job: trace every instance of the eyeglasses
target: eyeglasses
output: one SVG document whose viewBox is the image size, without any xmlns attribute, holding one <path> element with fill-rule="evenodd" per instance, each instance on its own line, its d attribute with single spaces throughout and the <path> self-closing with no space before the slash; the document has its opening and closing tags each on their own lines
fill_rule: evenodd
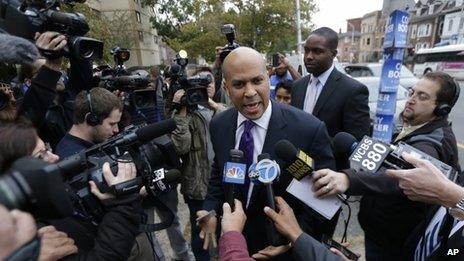
<svg viewBox="0 0 464 261">
<path fill-rule="evenodd" d="M 415 90 L 411 88 L 408 93 L 408 97 L 411 99 L 415 97 L 417 97 L 418 100 L 422 102 L 427 101 L 432 99 L 429 94 L 422 92 L 417 92 L 416 94 Z"/>
<path fill-rule="evenodd" d="M 50 144 L 47 142 L 45 143 L 44 144 L 44 148 L 38 151 L 34 154 L 33 153 L 33 157 L 41 159 L 44 159 L 48 153 L 52 151 Z"/>
</svg>

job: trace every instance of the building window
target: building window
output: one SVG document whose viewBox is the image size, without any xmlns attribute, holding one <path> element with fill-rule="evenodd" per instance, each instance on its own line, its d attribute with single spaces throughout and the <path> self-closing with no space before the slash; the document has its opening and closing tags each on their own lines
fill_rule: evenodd
<svg viewBox="0 0 464 261">
<path fill-rule="evenodd" d="M 370 45 L 370 38 L 367 38 L 366 45 Z"/>
<path fill-rule="evenodd" d="M 143 32 L 142 31 L 138 31 L 138 36 L 140 41 L 143 41 L 144 39 Z"/>
<path fill-rule="evenodd" d="M 448 27 L 448 31 L 452 31 L 453 24 L 453 20 L 455 19 L 450 19 L 449 22 Z"/>
<path fill-rule="evenodd" d="M 141 23 L 141 16 L 140 12 L 136 11 L 135 10 L 136 16 L 136 18 L 137 22 Z"/>
<path fill-rule="evenodd" d="M 413 25 L 412 28 L 411 37 L 412 39 L 416 38 L 417 29 L 417 25 Z"/>
</svg>

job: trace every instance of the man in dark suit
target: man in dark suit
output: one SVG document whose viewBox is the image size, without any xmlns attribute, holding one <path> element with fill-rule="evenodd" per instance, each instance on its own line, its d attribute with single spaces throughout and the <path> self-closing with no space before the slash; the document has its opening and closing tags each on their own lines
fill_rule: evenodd
<svg viewBox="0 0 464 261">
<path fill-rule="evenodd" d="M 304 49 L 304 62 L 307 70 L 310 74 L 293 83 L 292 105 L 314 115 L 326 124 L 329 135 L 332 137 L 339 132 L 348 132 L 354 136 L 360 141 L 364 135 L 369 134 L 370 123 L 368 101 L 369 92 L 366 86 L 344 74 L 338 71 L 333 65 L 333 61 L 337 53 L 338 37 L 336 32 L 331 29 L 326 27 L 322 27 L 312 32 L 305 42 Z"/>
<path fill-rule="evenodd" d="M 277 159 L 274 149 L 274 144 L 283 138 L 288 140 L 311 156 L 315 162 L 315 169 L 320 169 L 325 167 L 334 168 L 334 161 L 330 144 L 330 140 L 323 122 L 312 116 L 294 108 L 274 102 L 270 102 L 269 93 L 269 79 L 263 57 L 253 49 L 242 47 L 230 53 L 224 61 L 223 70 L 226 89 L 234 107 L 216 116 L 211 122 L 210 129 L 212 142 L 215 155 L 209 185 L 208 193 L 206 197 L 203 210 L 196 213 L 199 217 L 204 216 L 208 211 L 215 210 L 218 214 L 225 199 L 222 180 L 223 176 L 222 170 L 224 165 L 229 159 L 229 151 L 233 148 L 243 150 L 245 161 L 248 166 L 257 161 L 257 156 L 262 153 L 269 153 L 271 159 Z M 271 245 L 266 235 L 266 217 L 263 211 L 267 199 L 266 190 L 259 185 L 245 182 L 243 186 L 236 186 L 235 195 L 244 204 L 248 218 L 244 231 L 250 253 L 255 254 Z M 287 193 L 286 189 L 292 179 L 290 175 L 283 173 L 278 181 L 273 184 L 274 193 L 284 198 L 295 210 L 295 214 L 303 230 L 309 234 L 319 234 L 318 228 L 313 219 L 312 210 L 294 197 Z M 215 233 L 217 220 L 213 216 L 200 224 L 202 229 L 200 237 L 205 238 L 205 248 L 208 243 L 208 239 Z M 273 252 L 268 248 L 263 253 Z"/>
</svg>

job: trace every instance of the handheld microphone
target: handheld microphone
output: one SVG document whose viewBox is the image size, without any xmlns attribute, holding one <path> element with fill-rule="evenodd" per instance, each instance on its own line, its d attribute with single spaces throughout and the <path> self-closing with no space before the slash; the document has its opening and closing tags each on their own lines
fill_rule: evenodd
<svg viewBox="0 0 464 261">
<path fill-rule="evenodd" d="M 297 150 L 293 144 L 287 140 L 281 140 L 275 144 L 275 152 L 277 156 L 285 161 L 286 165 L 285 170 L 291 174 L 295 179 L 300 180 L 305 177 L 309 175 L 313 172 L 313 159 L 304 152 L 300 150 Z"/>
<path fill-rule="evenodd" d="M 371 138 L 371 137 L 366 136 L 355 146 L 354 142 L 351 146 L 348 142 L 343 146 L 347 146 L 344 148 L 339 148 L 340 151 L 350 151 L 345 148 L 356 146 L 349 158 L 351 168 L 357 171 L 365 171 L 375 173 L 383 166 L 387 168 L 400 169 L 410 169 L 415 167 L 401 157 L 403 153 L 409 153 L 421 159 L 427 160 L 440 170 L 447 178 L 454 182 L 457 180 L 457 171 L 450 166 L 431 156 L 403 142 L 400 142 L 396 145 L 388 144 Z"/>
<path fill-rule="evenodd" d="M 313 167 L 313 159 L 304 152 L 300 150 L 297 150 L 293 144 L 287 140 L 281 140 L 275 144 L 275 151 L 277 156 L 285 161 L 287 165 L 286 164 L 285 170 L 293 176 L 296 180 L 300 180 L 305 177 L 312 174 L 314 170 Z M 338 194 L 337 196 L 343 203 L 346 200 L 345 196 Z"/>
<path fill-rule="evenodd" d="M 243 162 L 244 154 L 242 150 L 231 149 L 229 153 L 230 157 L 230 161 L 225 163 L 223 171 L 223 183 L 226 183 L 227 185 L 225 192 L 226 201 L 228 202 L 233 212 L 235 208 L 234 199 L 234 184 L 245 184 L 246 164 L 241 163 Z"/>
<path fill-rule="evenodd" d="M 267 198 L 268 203 L 267 205 L 275 211 L 275 205 L 274 194 L 272 186 L 273 181 L 279 177 L 280 173 L 280 167 L 275 161 L 270 159 L 269 153 L 263 153 L 258 156 L 258 161 L 255 166 L 254 170 L 249 171 L 249 178 L 256 183 L 258 181 L 263 184 L 266 188 Z"/>
</svg>

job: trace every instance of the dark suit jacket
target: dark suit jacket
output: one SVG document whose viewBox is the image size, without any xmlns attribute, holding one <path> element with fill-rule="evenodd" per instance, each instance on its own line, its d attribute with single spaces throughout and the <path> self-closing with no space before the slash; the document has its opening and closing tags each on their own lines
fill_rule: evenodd
<svg viewBox="0 0 464 261">
<path fill-rule="evenodd" d="M 464 227 L 461 227 L 448 239 L 446 245 L 442 245 L 437 249 L 433 252 L 430 255 L 426 260 L 429 261 L 453 261 L 464 260 Z M 414 256 L 415 250 L 419 241 L 424 234 L 424 232 L 428 225 L 431 220 L 440 207 L 441 206 L 435 206 L 430 209 L 427 215 L 424 221 L 423 221 L 415 228 L 406 241 L 403 254 L 403 260 L 414 260 Z M 458 249 L 458 253 L 456 255 L 452 255 L 448 253 L 449 250 L 453 251 L 454 249 Z"/>
<path fill-rule="evenodd" d="M 282 139 L 286 139 L 305 152 L 315 160 L 315 169 L 329 168 L 333 169 L 335 164 L 330 145 L 330 139 L 327 133 L 324 123 L 313 116 L 295 108 L 277 103 L 272 101 L 272 112 L 263 148 L 262 153 L 269 153 L 271 159 L 276 159 L 281 166 L 283 162 L 278 159 L 274 151 L 274 144 Z M 238 112 L 234 107 L 219 114 L 212 120 L 210 125 L 211 139 L 215 155 L 210 179 L 208 192 L 203 207 L 207 210 L 215 209 L 218 213 L 222 213 L 222 204 L 225 200 L 222 179 L 223 175 L 222 171 L 224 165 L 229 159 L 229 151 L 234 148 Z M 249 206 L 246 210 L 247 221 L 243 232 L 247 240 L 249 252 L 253 254 L 269 245 L 266 236 L 265 215 L 263 209 L 266 203 L 266 191 L 260 186 L 254 186 Z M 278 182 L 274 182 L 273 187 L 276 196 L 283 196 L 292 208 L 303 230 L 310 235 L 318 227 L 314 226 L 315 215 L 311 209 L 285 191 L 292 178 L 288 173 L 282 173 Z"/>
<path fill-rule="evenodd" d="M 369 135 L 370 125 L 370 119 L 368 102 L 369 92 L 366 86 L 344 74 L 334 68 L 320 94 L 313 111 L 313 115 L 325 123 L 329 134 L 332 138 L 339 132 L 347 132 L 353 135 L 360 141 L 364 135 Z M 294 82 L 292 92 L 292 105 L 300 109 L 304 109 L 304 102 L 308 85 L 310 78 L 310 74 Z"/>
</svg>

